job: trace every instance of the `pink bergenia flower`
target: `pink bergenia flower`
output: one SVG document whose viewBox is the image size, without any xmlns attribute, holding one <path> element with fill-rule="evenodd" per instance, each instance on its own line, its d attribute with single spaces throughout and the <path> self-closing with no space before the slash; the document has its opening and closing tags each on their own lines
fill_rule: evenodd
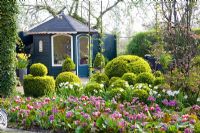
<svg viewBox="0 0 200 133">
<path fill-rule="evenodd" d="M 26 101 L 29 101 L 33 98 L 29 97 L 28 97 L 27 96 Z"/>
<path fill-rule="evenodd" d="M 154 111 L 155 109 L 152 105 L 150 108 L 151 111 Z"/>
<path fill-rule="evenodd" d="M 70 111 L 66 113 L 66 118 L 71 118 L 73 114 L 74 113 Z"/>
<path fill-rule="evenodd" d="M 147 100 L 153 102 L 157 101 L 156 100 L 156 98 L 152 96 L 149 96 Z"/>
<path fill-rule="evenodd" d="M 89 99 L 88 96 L 81 96 L 81 100 L 83 101 L 87 101 Z"/>
<path fill-rule="evenodd" d="M 95 117 L 98 117 L 102 114 L 98 111 L 94 112 L 91 114 Z"/>
<path fill-rule="evenodd" d="M 184 133 L 193 133 L 192 129 L 188 128 L 187 127 L 184 131 Z"/>
<path fill-rule="evenodd" d="M 30 110 L 34 109 L 33 108 L 33 106 L 32 106 L 28 104 L 27 103 L 27 108 Z"/>
<path fill-rule="evenodd" d="M 112 115 L 111 113 L 111 118 L 114 119 L 118 119 L 122 118 L 122 114 L 118 113 L 120 112 L 115 111 Z"/>
<path fill-rule="evenodd" d="M 44 99 L 45 103 L 49 103 L 50 102 L 50 98 L 46 98 Z"/>
</svg>

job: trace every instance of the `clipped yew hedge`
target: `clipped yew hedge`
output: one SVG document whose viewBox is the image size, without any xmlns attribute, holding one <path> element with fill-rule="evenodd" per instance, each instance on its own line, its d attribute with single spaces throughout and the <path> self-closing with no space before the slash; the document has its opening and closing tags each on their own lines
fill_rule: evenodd
<svg viewBox="0 0 200 133">
<path fill-rule="evenodd" d="M 17 37 L 16 14 L 17 16 L 18 11 L 17 2 L 16 0 L 1 0 L 0 3 L 0 95 L 3 96 L 7 96 L 11 95 L 11 94 L 16 87 L 16 76 L 15 72 L 16 68 L 16 51 L 15 53 L 16 48 L 16 44 L 15 44 Z"/>
</svg>

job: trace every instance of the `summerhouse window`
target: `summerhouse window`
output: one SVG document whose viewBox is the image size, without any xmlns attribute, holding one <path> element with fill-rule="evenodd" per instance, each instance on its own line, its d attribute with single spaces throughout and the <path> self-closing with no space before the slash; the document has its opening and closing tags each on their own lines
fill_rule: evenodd
<svg viewBox="0 0 200 133">
<path fill-rule="evenodd" d="M 43 52 L 43 41 L 41 39 L 39 42 L 39 52 Z"/>
<path fill-rule="evenodd" d="M 57 36 L 53 36 L 52 43 L 53 44 L 52 49 L 52 60 L 53 66 L 62 66 L 63 63 L 67 56 L 70 56 L 68 57 L 72 58 L 72 37 L 68 35 L 55 35 Z"/>
</svg>

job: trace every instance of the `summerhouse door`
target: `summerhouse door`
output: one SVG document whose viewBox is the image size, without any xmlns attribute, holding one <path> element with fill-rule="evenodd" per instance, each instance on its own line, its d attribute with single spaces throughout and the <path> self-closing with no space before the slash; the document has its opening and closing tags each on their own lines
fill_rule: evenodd
<svg viewBox="0 0 200 133">
<path fill-rule="evenodd" d="M 78 68 L 78 76 L 81 77 L 88 77 L 89 73 L 89 37 L 85 35 L 86 36 L 79 36 L 78 39 L 78 57 L 77 61 L 79 62 L 77 62 Z"/>
</svg>

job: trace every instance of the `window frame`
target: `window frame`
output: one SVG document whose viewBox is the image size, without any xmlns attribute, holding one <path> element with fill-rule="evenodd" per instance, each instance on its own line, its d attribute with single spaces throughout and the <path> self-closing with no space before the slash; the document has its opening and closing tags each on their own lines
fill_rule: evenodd
<svg viewBox="0 0 200 133">
<path fill-rule="evenodd" d="M 58 36 L 63 36 L 70 37 L 71 41 L 70 39 L 71 43 L 71 58 L 73 61 L 73 36 L 68 34 L 54 34 L 56 35 L 52 35 L 51 38 L 51 50 L 52 64 L 53 67 L 60 67 L 63 65 L 61 64 L 54 64 L 54 38 Z"/>
</svg>

